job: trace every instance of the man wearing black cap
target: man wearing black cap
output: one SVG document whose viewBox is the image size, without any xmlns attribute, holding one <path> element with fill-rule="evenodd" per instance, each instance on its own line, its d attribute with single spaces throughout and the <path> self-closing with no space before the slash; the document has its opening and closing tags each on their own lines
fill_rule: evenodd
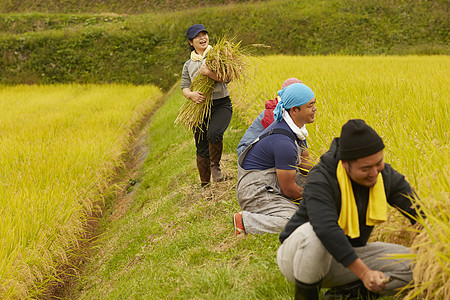
<svg viewBox="0 0 450 300">
<path fill-rule="evenodd" d="M 387 216 L 387 204 L 397 208 L 414 224 L 413 216 L 417 214 L 410 197 L 417 197 L 403 176 L 393 169 L 389 164 L 385 164 L 383 154 L 384 144 L 380 136 L 361 119 L 350 120 L 342 127 L 341 136 L 334 139 L 329 150 L 321 156 L 320 162 L 310 171 L 299 208 L 280 235 L 281 246 L 278 250 L 277 259 L 280 270 L 286 278 L 295 284 L 296 289 L 295 293 L 296 299 L 318 300 L 320 287 L 331 288 L 326 294 L 331 300 L 335 296 L 350 296 L 350 299 L 369 299 L 377 297 L 380 293 L 384 295 L 393 294 L 394 290 L 403 287 L 413 279 L 410 261 L 395 259 L 391 257 L 385 258 L 389 254 L 407 254 L 411 251 L 406 247 L 399 245 L 379 242 L 367 243 L 374 226 L 385 221 Z"/>
</svg>

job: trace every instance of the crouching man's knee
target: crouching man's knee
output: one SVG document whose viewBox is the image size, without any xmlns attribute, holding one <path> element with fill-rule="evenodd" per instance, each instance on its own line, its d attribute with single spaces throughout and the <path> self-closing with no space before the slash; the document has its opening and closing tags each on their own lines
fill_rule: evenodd
<svg viewBox="0 0 450 300">
<path fill-rule="evenodd" d="M 328 272 L 331 264 L 332 257 L 323 245 L 316 235 L 310 223 L 305 223 L 294 231 L 283 243 L 278 250 L 277 255 L 277 260 L 279 268 L 283 275 L 290 281 L 294 283 L 297 281 L 307 284 L 314 284 L 321 281 Z"/>
</svg>

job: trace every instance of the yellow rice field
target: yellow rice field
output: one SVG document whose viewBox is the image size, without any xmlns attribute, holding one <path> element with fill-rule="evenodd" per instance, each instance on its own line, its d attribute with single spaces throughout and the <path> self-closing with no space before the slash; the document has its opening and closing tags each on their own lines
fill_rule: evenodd
<svg viewBox="0 0 450 300">
<path fill-rule="evenodd" d="M 323 56 L 305 57 L 272 56 L 254 59 L 254 79 L 243 86 L 235 87 L 232 91 L 234 107 L 249 125 L 262 109 L 267 99 L 274 99 L 284 80 L 290 77 L 297 77 L 312 89 L 316 95 L 318 109 L 315 123 L 306 126 L 309 132 L 308 144 L 311 152 L 317 158 L 328 149 L 333 137 L 339 136 L 341 127 L 348 119 L 357 118 L 363 119 L 382 136 L 386 145 L 385 160 L 404 175 L 421 197 L 423 207 L 428 216 L 427 221 L 423 221 L 426 230 L 413 240 L 396 240 L 399 231 L 405 231 L 405 223 L 394 213 L 390 218 L 391 222 L 382 227 L 374 236 L 380 240 L 400 242 L 411 246 L 418 252 L 416 256 L 415 281 L 419 285 L 409 293 L 408 298 L 420 293 L 425 299 L 443 299 L 450 294 L 450 227 L 449 223 L 450 209 L 450 100 L 449 96 L 450 76 L 450 58 L 446 56 L 379 56 L 375 57 Z"/>
<path fill-rule="evenodd" d="M 161 95 L 156 87 L 72 85 L 50 86 L 0 86 L 0 214 L 0 298 L 36 298 L 47 282 L 53 279 L 61 262 L 66 262 L 83 235 L 83 227 L 87 215 L 98 207 L 99 193 L 104 187 L 114 168 L 122 163 L 121 158 L 129 137 L 129 133 L 145 112 L 151 109 Z M 373 238 L 409 245 L 416 251 L 415 279 L 418 284 L 408 295 L 409 299 L 419 293 L 425 299 L 444 299 L 450 294 L 450 227 L 449 223 L 450 209 L 450 126 L 448 120 L 450 113 L 449 85 L 450 81 L 450 58 L 445 56 L 367 57 L 326 56 L 304 57 L 272 56 L 255 59 L 255 75 L 243 84 L 230 87 L 234 108 L 248 125 L 264 107 L 266 99 L 273 99 L 284 80 L 295 76 L 312 88 L 316 95 L 318 110 L 315 123 L 308 125 L 310 153 L 317 159 L 328 147 L 333 137 L 338 136 L 342 125 L 350 118 L 362 118 L 379 132 L 386 144 L 385 159 L 404 175 L 417 191 L 428 219 L 422 222 L 426 229 L 418 235 L 409 234 L 410 239 L 399 240 L 397 236 L 405 231 L 406 223 L 391 211 L 390 222 L 376 231 Z"/>
<path fill-rule="evenodd" d="M 100 204 L 99 193 L 112 175 L 113 168 L 120 166 L 123 152 L 129 140 L 129 134 L 143 115 L 151 109 L 162 93 L 155 87 L 112 85 L 98 86 L 90 85 L 55 85 L 51 86 L 0 86 L 0 166 L 1 170 L 0 189 L 0 298 L 34 298 L 41 292 L 45 283 L 54 278 L 61 262 L 65 262 L 83 235 L 83 227 L 87 216 Z"/>
</svg>

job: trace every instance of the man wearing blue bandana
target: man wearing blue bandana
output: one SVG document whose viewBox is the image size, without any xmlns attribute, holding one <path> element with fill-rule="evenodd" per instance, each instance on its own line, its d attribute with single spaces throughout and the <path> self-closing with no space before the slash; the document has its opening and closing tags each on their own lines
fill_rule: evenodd
<svg viewBox="0 0 450 300">
<path fill-rule="evenodd" d="M 265 103 L 265 108 L 257 117 L 245 132 L 237 146 L 237 155 L 239 156 L 262 132 L 265 129 L 274 121 L 274 116 L 273 112 L 281 97 L 277 95 L 275 99 L 267 100 Z M 294 77 L 292 77 L 285 80 L 280 88 L 283 89 L 292 84 L 297 83 L 303 83 L 302 81 Z"/>
<path fill-rule="evenodd" d="M 302 152 L 306 152 L 306 140 L 307 132 L 304 125 L 314 122 L 316 110 L 316 100 L 313 91 L 303 83 L 295 83 L 277 92 L 280 99 L 274 111 L 274 122 L 267 127 L 254 142 L 245 149 L 238 159 L 238 181 L 236 194 L 239 205 L 243 211 L 233 216 L 235 235 L 244 234 L 279 233 L 298 208 L 298 204 L 302 197 L 304 176 L 300 174 L 299 167 L 308 170 L 312 167 L 309 162 L 302 160 Z"/>
</svg>

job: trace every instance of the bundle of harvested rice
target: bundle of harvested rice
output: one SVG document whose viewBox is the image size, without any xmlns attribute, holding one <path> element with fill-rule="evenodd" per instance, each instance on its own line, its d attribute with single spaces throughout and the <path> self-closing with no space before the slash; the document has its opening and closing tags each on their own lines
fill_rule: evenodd
<svg viewBox="0 0 450 300">
<path fill-rule="evenodd" d="M 241 42 L 235 43 L 231 40 L 229 41 L 222 37 L 208 54 L 205 63 L 209 70 L 215 73 L 220 80 L 237 82 L 245 77 L 248 65 L 248 61 L 247 57 L 241 49 Z M 198 104 L 188 99 L 181 107 L 178 115 L 175 121 L 176 125 L 182 123 L 188 130 L 197 129 L 201 129 L 202 122 L 210 117 L 212 101 L 211 96 L 215 82 L 214 80 L 207 76 L 200 74 L 192 81 L 191 90 L 202 92 L 206 99 L 203 103 Z"/>
</svg>

